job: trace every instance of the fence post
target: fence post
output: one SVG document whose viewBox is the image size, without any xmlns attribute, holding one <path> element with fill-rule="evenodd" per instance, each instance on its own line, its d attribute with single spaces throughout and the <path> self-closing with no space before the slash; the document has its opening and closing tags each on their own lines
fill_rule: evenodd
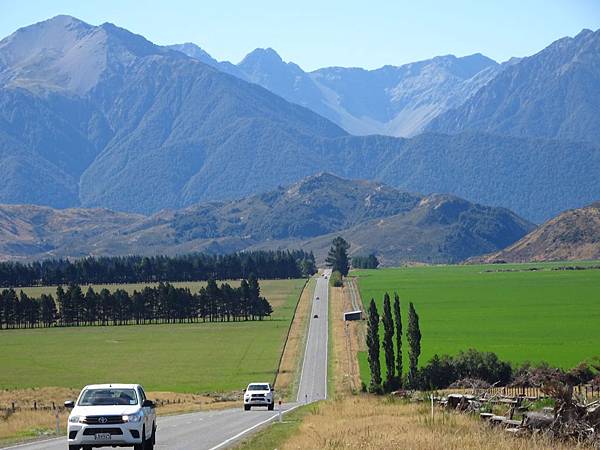
<svg viewBox="0 0 600 450">
<path fill-rule="evenodd" d="M 38 402 L 34 401 L 33 408 L 35 410 L 37 410 L 37 403 Z"/>
<path fill-rule="evenodd" d="M 12 402 L 12 409 L 13 413 L 16 411 L 15 404 L 16 403 Z"/>
</svg>

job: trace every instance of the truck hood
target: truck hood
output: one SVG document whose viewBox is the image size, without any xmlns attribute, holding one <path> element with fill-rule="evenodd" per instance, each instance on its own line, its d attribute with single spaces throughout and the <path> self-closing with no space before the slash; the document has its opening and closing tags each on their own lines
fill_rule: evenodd
<svg viewBox="0 0 600 450">
<path fill-rule="evenodd" d="M 71 415 L 84 416 L 98 416 L 123 415 L 127 415 L 135 413 L 140 410 L 140 405 L 106 405 L 104 406 L 76 406 L 71 413 Z"/>
</svg>

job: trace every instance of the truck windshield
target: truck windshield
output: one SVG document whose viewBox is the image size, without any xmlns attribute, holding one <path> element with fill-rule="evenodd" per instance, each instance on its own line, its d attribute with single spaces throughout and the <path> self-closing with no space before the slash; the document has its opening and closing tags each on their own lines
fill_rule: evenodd
<svg viewBox="0 0 600 450">
<path fill-rule="evenodd" d="M 269 390 L 269 386 L 266 384 L 256 384 L 252 385 L 249 385 L 248 388 L 249 391 L 267 391 Z"/>
<path fill-rule="evenodd" d="M 108 389 L 89 389 L 85 390 L 80 399 L 78 405 L 82 406 L 121 405 L 135 405 L 138 403 L 136 394 L 134 389 L 121 389 L 112 388 Z"/>
</svg>

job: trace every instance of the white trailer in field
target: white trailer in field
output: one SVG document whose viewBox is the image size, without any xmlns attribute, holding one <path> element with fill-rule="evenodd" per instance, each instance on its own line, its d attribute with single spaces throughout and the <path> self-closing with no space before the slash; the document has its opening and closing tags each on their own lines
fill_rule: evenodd
<svg viewBox="0 0 600 450">
<path fill-rule="evenodd" d="M 358 310 L 354 311 L 344 312 L 344 321 L 352 321 L 361 320 L 362 318 L 362 312 L 361 310 Z"/>
</svg>

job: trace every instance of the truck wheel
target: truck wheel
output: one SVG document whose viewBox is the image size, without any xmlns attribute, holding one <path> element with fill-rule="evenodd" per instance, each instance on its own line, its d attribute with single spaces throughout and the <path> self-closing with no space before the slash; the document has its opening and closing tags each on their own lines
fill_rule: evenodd
<svg viewBox="0 0 600 450">
<path fill-rule="evenodd" d="M 150 439 L 146 441 L 144 450 L 153 450 L 154 448 L 154 443 L 152 438 L 150 438 Z"/>
<path fill-rule="evenodd" d="M 156 427 L 157 426 L 153 425 L 153 430 L 151 440 L 153 445 L 157 444 L 156 443 Z"/>
<path fill-rule="evenodd" d="M 145 428 L 143 428 L 141 436 L 142 438 L 142 442 L 139 444 L 135 444 L 134 446 L 134 450 L 146 450 L 147 443 L 145 435 Z"/>
<path fill-rule="evenodd" d="M 77 445 L 69 445 L 69 450 L 80 450 L 81 447 Z"/>
<path fill-rule="evenodd" d="M 251 407 L 250 405 L 244 405 L 244 410 L 246 411 L 250 411 Z"/>
<path fill-rule="evenodd" d="M 268 409 L 269 411 L 273 411 L 274 409 L 274 403 L 272 403 L 268 405 Z"/>
</svg>

